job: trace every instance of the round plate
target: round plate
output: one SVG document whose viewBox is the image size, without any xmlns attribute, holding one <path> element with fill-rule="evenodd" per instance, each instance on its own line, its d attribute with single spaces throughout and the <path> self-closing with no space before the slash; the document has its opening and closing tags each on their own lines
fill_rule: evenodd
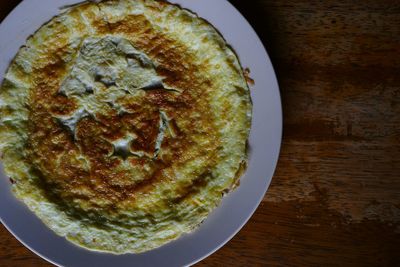
<svg viewBox="0 0 400 267">
<path fill-rule="evenodd" d="M 255 81 L 255 85 L 250 87 L 254 106 L 252 128 L 249 141 L 250 157 L 248 169 L 241 179 L 241 185 L 223 199 L 222 203 L 194 233 L 185 235 L 177 240 L 152 251 L 140 254 L 116 255 L 94 252 L 80 248 L 53 233 L 23 204 L 13 196 L 10 190 L 10 180 L 5 176 L 2 166 L 0 172 L 0 217 L 3 224 L 18 240 L 35 253 L 52 263 L 61 266 L 184 266 L 194 264 L 217 250 L 232 238 L 249 219 L 263 198 L 272 178 L 276 165 L 280 149 L 282 128 L 282 111 L 278 85 L 271 62 L 258 36 L 240 13 L 226 0 L 176 0 L 171 2 L 176 3 L 195 12 L 215 26 L 237 53 L 243 67 L 252 70 L 250 75 Z M 75 0 L 24 0 L 4 21 L 0 26 L 0 81 L 2 79 L 10 61 L 25 42 L 28 36 L 32 34 L 44 23 L 59 13 L 61 7 L 79 2 Z"/>
</svg>

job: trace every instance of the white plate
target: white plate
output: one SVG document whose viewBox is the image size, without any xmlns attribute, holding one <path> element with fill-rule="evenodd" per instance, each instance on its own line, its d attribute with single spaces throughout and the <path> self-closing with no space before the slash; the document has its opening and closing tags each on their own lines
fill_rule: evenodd
<svg viewBox="0 0 400 267">
<path fill-rule="evenodd" d="M 254 108 L 254 114 L 250 140 L 250 160 L 247 172 L 241 179 L 241 186 L 222 200 L 221 204 L 196 231 L 162 247 L 142 254 L 128 254 L 119 256 L 94 252 L 79 248 L 53 233 L 31 212 L 10 193 L 10 181 L 4 174 L 2 166 L 0 172 L 0 217 L 3 224 L 18 240 L 35 253 L 58 266 L 120 266 L 182 266 L 194 264 L 217 250 L 232 238 L 250 218 L 264 196 L 274 173 L 280 149 L 282 128 L 282 111 L 278 85 L 271 62 L 259 38 L 244 17 L 226 0 L 175 0 L 170 2 L 177 3 L 195 12 L 213 24 L 221 33 L 238 54 L 243 67 L 248 67 L 255 82 L 251 89 Z M 20 46 L 24 44 L 27 37 L 33 33 L 45 22 L 58 13 L 60 7 L 79 2 L 79 0 L 25 0 L 0 24 L 0 79 L 1 81 L 11 59 L 15 56 Z"/>
</svg>

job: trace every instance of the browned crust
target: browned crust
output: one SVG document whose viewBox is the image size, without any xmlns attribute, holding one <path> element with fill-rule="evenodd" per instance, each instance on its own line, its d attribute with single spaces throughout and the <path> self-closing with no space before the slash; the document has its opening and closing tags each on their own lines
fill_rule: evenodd
<svg viewBox="0 0 400 267">
<path fill-rule="evenodd" d="M 77 107 L 73 99 L 69 99 L 57 93 L 61 82 L 67 71 L 67 65 L 63 58 L 68 52 L 68 43 L 61 32 L 56 40 L 46 45 L 48 50 L 45 58 L 40 60 L 47 63 L 35 68 L 32 75 L 35 86 L 31 90 L 29 100 L 30 116 L 28 157 L 42 174 L 46 184 L 51 185 L 59 193 L 62 200 L 69 204 L 74 199 L 82 199 L 90 204 L 86 209 L 109 208 L 124 200 L 135 202 L 136 197 L 150 190 L 157 184 L 173 178 L 164 176 L 163 170 L 184 164 L 188 159 L 187 155 L 207 157 L 210 162 L 217 159 L 208 151 L 216 151 L 219 145 L 218 131 L 215 126 L 213 117 L 208 108 L 208 95 L 207 91 L 211 82 L 198 77 L 199 67 L 194 64 L 184 45 L 156 31 L 143 15 L 132 15 L 114 23 L 106 23 L 103 19 L 92 17 L 93 23 L 99 34 L 117 34 L 126 36 L 137 49 L 141 50 L 160 63 L 157 69 L 158 74 L 166 77 L 165 81 L 169 86 L 182 89 L 182 93 L 167 92 L 160 90 L 151 90 L 137 102 L 129 102 L 125 103 L 131 114 L 118 115 L 113 113 L 99 115 L 97 119 L 88 117 L 79 122 L 76 141 L 62 125 L 58 124 L 54 116 L 69 114 Z M 124 131 L 134 132 L 138 137 L 131 148 L 149 153 L 154 150 L 158 129 L 160 109 L 166 110 L 177 135 L 173 137 L 167 136 L 163 146 L 173 152 L 167 156 L 158 159 L 136 158 L 129 158 L 129 163 L 136 168 L 150 163 L 151 169 L 146 175 L 145 179 L 138 183 L 125 185 L 121 181 L 126 180 L 126 173 L 117 173 L 116 168 L 122 160 L 108 157 L 113 146 L 106 140 L 114 140 L 122 136 Z M 76 166 L 68 154 L 73 152 L 82 153 L 90 160 L 90 169 L 86 170 Z M 207 147 L 198 147 L 192 138 L 201 133 L 206 133 L 211 141 Z M 177 189 L 182 199 L 194 192 L 192 185 Z M 196 188 L 204 186 L 203 179 L 194 179 L 193 184 Z M 56 167 L 55 159 L 65 151 L 60 165 Z M 195 120 L 190 119 L 197 113 L 203 115 Z M 100 207 L 98 203 L 107 203 Z"/>
</svg>

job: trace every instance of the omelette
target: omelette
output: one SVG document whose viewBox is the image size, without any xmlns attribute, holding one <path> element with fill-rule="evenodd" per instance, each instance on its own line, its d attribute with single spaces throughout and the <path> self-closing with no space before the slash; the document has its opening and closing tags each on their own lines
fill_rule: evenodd
<svg viewBox="0 0 400 267">
<path fill-rule="evenodd" d="M 148 0 L 108 0 L 92 2 L 84 2 L 64 9 L 31 36 L 12 61 L 5 75 L 0 92 L 0 147 L 4 168 L 12 183 L 13 193 L 53 231 L 76 245 L 92 250 L 119 254 L 144 252 L 161 246 L 195 230 L 219 204 L 224 195 L 235 187 L 246 168 L 247 160 L 246 146 L 251 125 L 252 107 L 249 89 L 243 70 L 236 55 L 217 30 L 206 21 L 190 11 L 164 1 Z"/>
</svg>

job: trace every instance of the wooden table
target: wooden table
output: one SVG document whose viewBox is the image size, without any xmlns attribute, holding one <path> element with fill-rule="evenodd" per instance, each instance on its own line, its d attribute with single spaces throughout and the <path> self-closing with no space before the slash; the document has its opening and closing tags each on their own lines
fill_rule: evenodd
<svg viewBox="0 0 400 267">
<path fill-rule="evenodd" d="M 197 266 L 400 266 L 400 1 L 380 0 L 354 1 L 350 0 L 332 1 L 298 0 L 274 1 L 270 0 L 234 1 L 233 2 L 255 28 L 263 41 L 273 61 L 280 82 L 284 112 L 284 138 L 280 160 L 271 186 L 263 202 L 247 225 L 223 248 Z M 0 231 L 0 266 L 50 266 L 25 248 L 1 226 Z M 19 1 L 0 1 L 1 18 L 5 16 Z"/>
</svg>

